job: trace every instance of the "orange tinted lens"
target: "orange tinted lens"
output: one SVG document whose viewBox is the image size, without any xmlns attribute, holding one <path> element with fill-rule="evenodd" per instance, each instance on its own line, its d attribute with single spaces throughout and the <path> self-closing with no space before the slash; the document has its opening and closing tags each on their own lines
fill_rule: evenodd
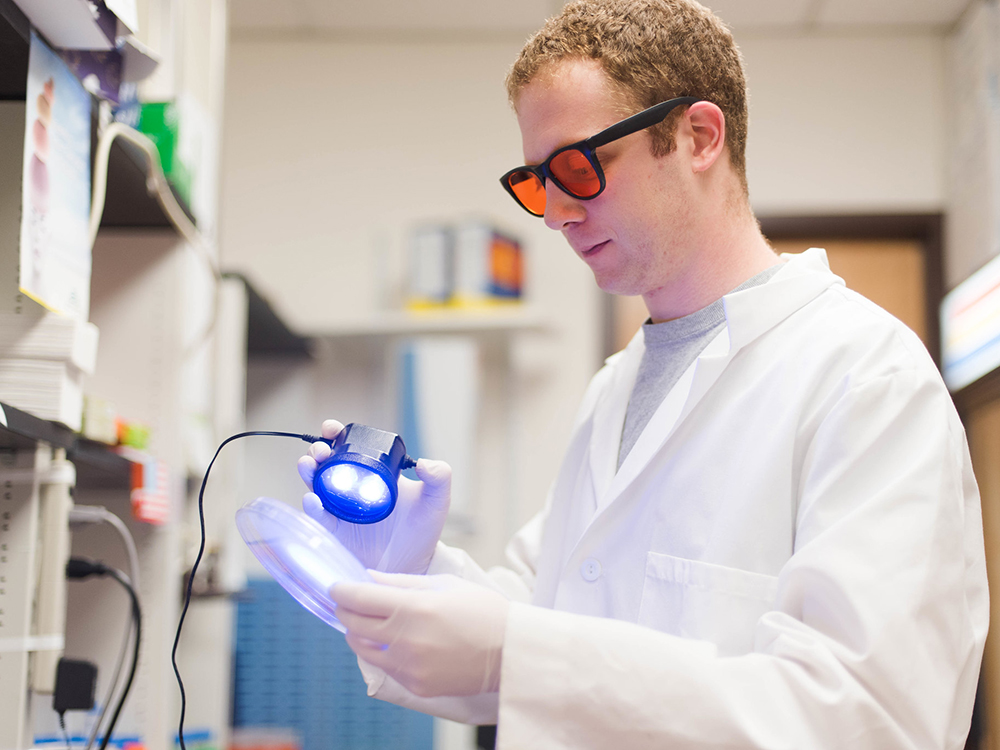
<svg viewBox="0 0 1000 750">
<path fill-rule="evenodd" d="M 522 205 L 531 212 L 539 216 L 544 215 L 546 200 L 546 195 L 544 187 L 539 179 L 534 173 L 526 171 L 519 171 L 509 175 L 508 184 Z"/>
<path fill-rule="evenodd" d="M 552 173 L 569 193 L 578 197 L 585 198 L 595 196 L 600 191 L 600 179 L 594 167 L 583 153 L 575 149 L 560 152 L 550 163 L 549 167 Z"/>
</svg>

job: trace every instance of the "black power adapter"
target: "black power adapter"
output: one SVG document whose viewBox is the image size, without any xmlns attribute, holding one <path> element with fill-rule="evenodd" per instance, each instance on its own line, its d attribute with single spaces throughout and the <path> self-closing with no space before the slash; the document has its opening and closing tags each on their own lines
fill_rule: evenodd
<svg viewBox="0 0 1000 750">
<path fill-rule="evenodd" d="M 53 707 L 57 713 L 62 714 L 68 710 L 90 710 L 94 707 L 97 672 L 97 667 L 91 662 L 61 658 L 58 662 L 55 687 L 53 698 Z"/>
</svg>

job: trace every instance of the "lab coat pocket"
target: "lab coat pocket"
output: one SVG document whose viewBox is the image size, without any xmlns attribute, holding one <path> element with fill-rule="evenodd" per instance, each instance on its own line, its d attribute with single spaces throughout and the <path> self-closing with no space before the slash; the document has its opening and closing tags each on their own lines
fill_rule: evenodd
<svg viewBox="0 0 1000 750">
<path fill-rule="evenodd" d="M 754 642 L 754 629 L 759 618 L 773 607 L 777 592 L 777 577 L 648 551 L 638 624 L 682 637 L 708 641 L 717 645 L 720 656 L 732 656 L 751 652 Z"/>
</svg>

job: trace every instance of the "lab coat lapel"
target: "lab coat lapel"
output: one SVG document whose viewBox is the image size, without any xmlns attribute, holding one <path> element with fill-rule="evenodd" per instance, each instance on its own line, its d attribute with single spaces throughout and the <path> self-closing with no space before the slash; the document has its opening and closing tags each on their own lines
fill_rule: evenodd
<svg viewBox="0 0 1000 750">
<path fill-rule="evenodd" d="M 599 508 L 602 497 L 607 494 L 615 477 L 622 431 L 628 403 L 644 350 L 643 333 L 641 328 L 627 346 L 614 375 L 614 382 L 604 398 L 597 404 L 593 417 L 593 428 L 590 445 L 589 460 L 595 495 Z"/>
<path fill-rule="evenodd" d="M 723 372 L 730 359 L 730 344 L 727 328 L 723 330 L 713 339 L 671 389 L 645 427 L 611 483 L 606 493 L 598 496 L 598 508 L 599 512 L 610 505 L 635 478 L 661 448 L 696 404 Z"/>
<path fill-rule="evenodd" d="M 613 393 L 595 413 L 590 456 L 597 507 L 590 525 L 616 500 L 643 470 L 714 384 L 739 350 L 803 306 L 832 284 L 844 282 L 829 271 L 825 250 L 812 248 L 798 256 L 782 256 L 789 260 L 768 284 L 725 296 L 726 326 L 712 341 L 672 388 L 658 408 L 616 474 L 617 458 L 625 415 L 644 348 L 638 334 L 629 345 L 620 376 Z"/>
</svg>

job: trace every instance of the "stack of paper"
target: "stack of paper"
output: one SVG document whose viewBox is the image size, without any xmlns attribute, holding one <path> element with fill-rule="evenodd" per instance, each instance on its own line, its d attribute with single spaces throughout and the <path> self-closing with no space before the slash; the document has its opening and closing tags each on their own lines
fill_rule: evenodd
<svg viewBox="0 0 1000 750">
<path fill-rule="evenodd" d="M 85 375 L 93 373 L 96 362 L 98 330 L 93 324 L 47 311 L 41 317 L 0 312 L 0 401 L 44 419 L 62 422 L 73 430 L 80 430 L 83 405 L 83 380 Z"/>
</svg>

